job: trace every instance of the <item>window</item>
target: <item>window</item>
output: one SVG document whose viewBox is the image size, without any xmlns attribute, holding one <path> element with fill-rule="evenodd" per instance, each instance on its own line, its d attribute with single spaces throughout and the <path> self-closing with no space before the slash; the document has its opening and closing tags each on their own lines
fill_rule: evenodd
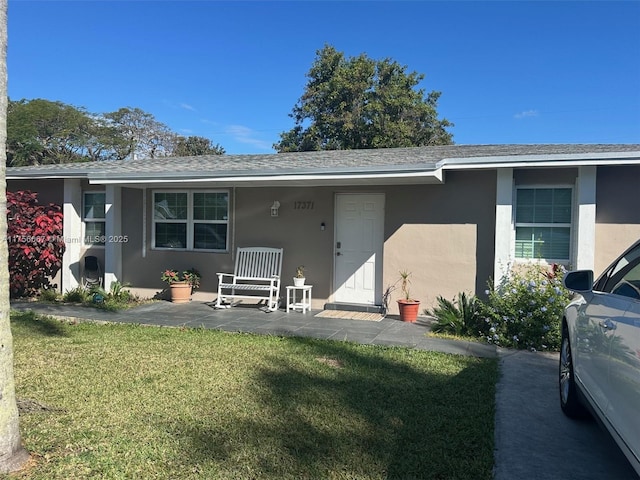
<svg viewBox="0 0 640 480">
<path fill-rule="evenodd" d="M 228 234 L 229 193 L 225 191 L 154 191 L 153 196 L 153 246 L 157 248 L 223 251 L 227 250 Z"/>
<path fill-rule="evenodd" d="M 640 244 L 638 244 L 612 265 L 606 272 L 602 274 L 593 290 L 615 294 L 640 300 Z"/>
<path fill-rule="evenodd" d="M 570 259 L 572 207 L 572 188 L 518 188 L 516 192 L 516 202 L 515 225 L 516 230 L 515 257 L 521 259 L 540 259 L 561 261 Z"/>
<path fill-rule="evenodd" d="M 87 245 L 105 245 L 105 192 L 83 192 L 83 212 L 84 234 L 84 243 Z"/>
</svg>

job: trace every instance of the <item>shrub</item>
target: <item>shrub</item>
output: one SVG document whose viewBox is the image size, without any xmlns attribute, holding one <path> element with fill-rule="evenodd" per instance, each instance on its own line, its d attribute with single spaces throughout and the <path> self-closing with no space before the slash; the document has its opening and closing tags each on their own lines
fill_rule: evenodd
<svg viewBox="0 0 640 480">
<path fill-rule="evenodd" d="M 37 295 L 40 290 L 51 288 L 50 278 L 56 275 L 62 265 L 62 255 L 65 249 L 63 238 L 63 218 L 61 207 L 53 204 L 45 205 L 38 205 L 37 194 L 29 191 L 20 191 L 13 193 L 7 191 L 7 220 L 8 228 L 7 232 L 9 253 L 10 293 L 12 298 Z"/>
<path fill-rule="evenodd" d="M 450 301 L 440 296 L 437 299 L 437 306 L 432 310 L 425 309 L 424 313 L 435 317 L 436 322 L 432 327 L 432 331 L 439 333 L 448 333 L 460 336 L 470 336 L 477 337 L 481 332 L 482 323 L 483 319 L 481 315 L 479 301 L 475 296 L 462 292 L 458 294 L 457 299 Z"/>
<path fill-rule="evenodd" d="M 91 297 L 91 292 L 82 286 L 78 286 L 68 291 L 63 294 L 62 299 L 64 302 L 73 303 L 84 303 L 90 301 Z"/>
<path fill-rule="evenodd" d="M 109 293 L 99 286 L 94 286 L 89 289 L 79 286 L 65 293 L 62 298 L 63 301 L 71 303 L 79 303 L 87 306 L 91 306 L 105 310 L 116 311 L 124 309 L 130 306 L 140 303 L 140 298 L 134 295 L 119 282 L 112 282 Z"/>
<path fill-rule="evenodd" d="M 38 299 L 42 301 L 49 302 L 54 302 L 58 301 L 59 297 L 60 297 L 56 289 L 52 288 L 47 288 L 40 291 Z"/>
<path fill-rule="evenodd" d="M 512 269 L 501 285 L 496 287 L 489 285 L 488 299 L 480 305 L 485 322 L 482 327 L 484 338 L 490 343 L 506 347 L 536 350 L 559 350 L 561 321 L 564 309 L 569 300 L 569 293 L 563 285 L 562 280 L 564 273 L 563 267 L 553 264 L 550 270 L 537 265 Z"/>
</svg>

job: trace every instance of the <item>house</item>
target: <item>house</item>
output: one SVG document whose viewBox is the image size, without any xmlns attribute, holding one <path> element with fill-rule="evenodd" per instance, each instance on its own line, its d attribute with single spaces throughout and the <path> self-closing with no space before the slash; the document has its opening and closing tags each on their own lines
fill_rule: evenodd
<svg viewBox="0 0 640 480">
<path fill-rule="evenodd" d="M 322 308 L 326 303 L 380 306 L 387 288 L 396 285 L 401 270 L 411 271 L 411 294 L 429 308 L 439 295 L 452 299 L 460 291 L 482 294 L 490 278 L 500 279 L 512 263 L 539 261 L 562 263 L 572 268 L 591 268 L 599 272 L 624 248 L 640 237 L 640 145 L 463 145 L 251 155 L 206 156 L 7 168 L 8 190 L 37 190 L 41 202 L 63 204 L 66 249 L 60 281 L 63 292 L 77 286 L 82 276 L 82 257 L 96 254 L 102 263 L 107 287 L 116 280 L 131 286 L 134 292 L 150 297 L 164 289 L 160 277 L 162 269 L 196 267 L 204 276 L 196 300 L 215 300 L 217 285 L 216 272 L 233 272 L 234 252 L 240 246 L 284 247 L 283 285 L 289 285 L 297 265 L 306 265 L 307 283 L 313 284 L 313 308 Z M 397 290 L 391 293 L 391 314 L 396 308 Z"/>
</svg>

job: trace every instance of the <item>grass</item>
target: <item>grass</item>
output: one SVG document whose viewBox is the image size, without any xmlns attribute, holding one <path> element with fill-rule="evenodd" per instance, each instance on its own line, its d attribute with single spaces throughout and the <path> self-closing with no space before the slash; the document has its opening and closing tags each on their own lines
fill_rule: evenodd
<svg viewBox="0 0 640 480">
<path fill-rule="evenodd" d="M 16 387 L 21 406 L 21 429 L 24 445 L 33 455 L 29 469 L 14 478 L 43 479 L 120 478 L 295 479 L 492 479 L 493 462 L 494 395 L 498 371 L 497 361 L 399 348 L 363 346 L 350 343 L 229 333 L 198 329 L 174 329 L 126 325 L 68 324 L 29 313 L 13 313 Z"/>
</svg>

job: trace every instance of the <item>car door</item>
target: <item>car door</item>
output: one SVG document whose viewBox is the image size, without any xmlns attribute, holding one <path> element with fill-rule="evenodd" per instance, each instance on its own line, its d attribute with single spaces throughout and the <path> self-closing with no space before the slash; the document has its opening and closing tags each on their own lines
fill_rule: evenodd
<svg viewBox="0 0 640 480">
<path fill-rule="evenodd" d="M 614 320 L 612 326 L 613 336 L 610 352 L 608 401 L 606 415 L 608 419 L 627 445 L 640 447 L 640 416 L 638 410 L 640 403 L 640 246 L 636 249 L 631 251 L 623 257 L 623 261 L 628 263 L 620 270 L 620 274 L 615 276 L 614 286 L 611 290 L 611 296 L 626 304 L 624 315 Z M 637 450 L 636 455 L 640 454 Z"/>
<path fill-rule="evenodd" d="M 576 343 L 574 347 L 577 357 L 574 363 L 575 375 L 585 387 L 585 391 L 603 414 L 606 410 L 609 399 L 609 367 L 610 349 L 613 337 L 613 329 L 609 328 L 620 313 L 624 314 L 627 302 L 613 297 L 607 293 L 594 290 L 590 300 L 581 306 L 576 321 Z"/>
<path fill-rule="evenodd" d="M 577 353 L 579 357 L 575 365 L 575 374 L 584 385 L 586 391 L 603 414 L 608 416 L 614 409 L 618 410 L 627 400 L 616 393 L 621 387 L 621 377 L 616 377 L 616 385 L 612 385 L 611 369 L 620 366 L 622 351 L 619 347 L 629 333 L 625 323 L 625 316 L 636 295 L 640 297 L 640 291 L 629 281 L 636 277 L 640 278 L 640 244 L 624 254 L 603 273 L 594 286 L 591 299 L 583 305 L 576 324 L 577 332 Z"/>
</svg>

